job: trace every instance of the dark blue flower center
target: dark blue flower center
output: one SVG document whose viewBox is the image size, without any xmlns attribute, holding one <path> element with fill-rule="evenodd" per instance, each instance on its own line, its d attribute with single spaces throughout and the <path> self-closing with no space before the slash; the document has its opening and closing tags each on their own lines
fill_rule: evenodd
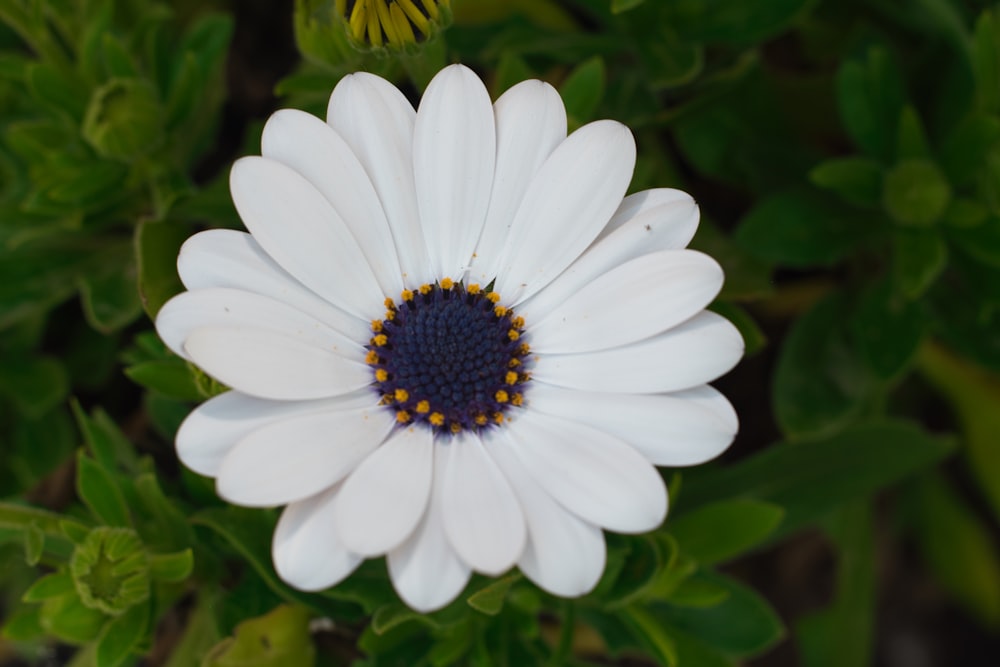
<svg viewBox="0 0 1000 667">
<path fill-rule="evenodd" d="M 524 321 L 500 304 L 497 293 L 483 291 L 475 283 L 466 287 L 446 278 L 434 285 L 425 285 L 415 291 L 405 290 L 398 305 L 388 298 L 386 319 L 373 321 L 366 360 L 373 368 L 376 388 L 384 404 L 393 409 L 400 423 L 424 423 L 437 431 L 456 433 L 465 429 L 480 430 L 503 422 L 509 409 L 523 405 L 523 384 L 529 379 L 524 365 L 530 348 L 522 339 Z"/>
</svg>

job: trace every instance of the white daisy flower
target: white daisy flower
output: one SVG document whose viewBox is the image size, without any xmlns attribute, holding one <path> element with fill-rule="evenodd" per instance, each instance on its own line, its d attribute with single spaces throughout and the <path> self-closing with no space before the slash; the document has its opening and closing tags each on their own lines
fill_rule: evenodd
<svg viewBox="0 0 1000 667">
<path fill-rule="evenodd" d="M 177 265 L 187 290 L 167 303 L 156 318 L 157 331 L 171 349 L 232 389 L 195 409 L 177 433 L 178 457 L 195 472 L 215 478 L 221 498 L 254 507 L 285 506 L 273 538 L 273 559 L 280 577 L 299 590 L 324 590 L 348 576 L 363 559 L 385 555 L 392 581 L 401 598 L 417 611 L 439 609 L 460 594 L 473 571 L 495 576 L 515 566 L 542 589 L 563 597 L 592 591 L 605 567 L 603 529 L 634 534 L 659 527 L 667 510 L 667 491 L 655 466 L 687 466 L 711 459 L 728 447 L 738 427 L 728 400 L 706 384 L 732 368 L 744 352 L 742 339 L 730 322 L 704 309 L 722 287 L 722 270 L 709 256 L 685 249 L 697 226 L 698 207 L 688 194 L 664 188 L 625 196 L 636 158 L 630 130 L 615 121 L 595 121 L 568 135 L 564 106 L 554 88 L 536 79 L 516 85 L 492 104 L 483 83 L 465 66 L 450 66 L 431 81 L 417 112 L 391 83 L 365 72 L 347 76 L 332 91 L 326 123 L 301 111 L 283 110 L 272 115 L 263 132 L 262 156 L 239 159 L 230 173 L 233 202 L 250 233 L 219 229 L 198 234 L 184 244 Z"/>
</svg>

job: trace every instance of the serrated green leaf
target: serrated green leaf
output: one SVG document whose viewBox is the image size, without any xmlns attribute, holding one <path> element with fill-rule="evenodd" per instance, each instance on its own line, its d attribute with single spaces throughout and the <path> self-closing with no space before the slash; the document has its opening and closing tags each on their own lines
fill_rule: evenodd
<svg viewBox="0 0 1000 667">
<path fill-rule="evenodd" d="M 109 471 L 103 468 L 93 459 L 87 456 L 81 451 L 77 458 L 77 473 L 76 486 L 78 495 L 83 502 L 100 521 L 109 526 L 127 527 L 131 525 L 131 519 L 126 501 L 117 482 Z"/>
<path fill-rule="evenodd" d="M 759 545 L 778 527 L 784 516 L 784 511 L 780 506 L 770 503 L 747 499 L 739 499 L 714 503 L 670 519 L 666 527 L 677 540 L 682 551 L 704 565 L 711 565 L 732 559 Z"/>
<path fill-rule="evenodd" d="M 467 604 L 481 613 L 493 616 L 499 613 L 502 609 L 508 594 L 512 585 L 522 578 L 521 573 L 515 573 L 496 580 L 475 592 L 466 599 Z"/>
<path fill-rule="evenodd" d="M 858 156 L 845 158 L 836 158 L 822 162 L 810 171 L 809 176 L 811 182 L 820 187 L 834 192 L 847 201 L 860 206 L 873 207 L 879 204 L 882 191 L 883 171 L 881 165 L 873 159 Z"/>
</svg>

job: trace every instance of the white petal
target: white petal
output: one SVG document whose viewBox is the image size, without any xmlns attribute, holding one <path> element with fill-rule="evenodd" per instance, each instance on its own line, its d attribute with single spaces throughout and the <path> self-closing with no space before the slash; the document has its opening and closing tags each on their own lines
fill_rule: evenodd
<svg viewBox="0 0 1000 667">
<path fill-rule="evenodd" d="M 523 415 L 509 422 L 504 433 L 508 442 L 535 480 L 557 501 L 567 509 L 586 521 L 614 531 L 628 533 L 644 532 L 659 526 L 666 514 L 667 504 L 666 489 L 656 469 L 639 453 L 613 436 L 581 424 L 531 411 L 525 411 Z"/>
<path fill-rule="evenodd" d="M 436 457 L 433 487 L 428 507 L 420 523 L 411 536 L 398 547 L 389 552 L 387 559 L 388 568 L 393 585 L 400 597 L 413 609 L 426 613 L 443 607 L 449 603 L 463 590 L 471 575 L 471 570 L 457 555 L 447 539 L 442 518 L 441 482 L 444 462 L 442 457 Z"/>
<path fill-rule="evenodd" d="M 513 305 L 544 287 L 580 255 L 605 225 L 620 203 L 630 181 L 635 161 L 635 143 L 627 127 L 613 121 L 597 121 L 580 128 L 555 148 L 533 179 L 515 216 L 500 260 L 495 289 L 507 303 Z"/>
<path fill-rule="evenodd" d="M 282 163 L 260 157 L 243 157 L 234 164 L 230 176 L 230 185 L 234 203 L 244 223 L 257 241 L 278 264 L 314 292 L 351 314 L 365 319 L 382 314 L 384 296 L 379 288 L 371 268 L 346 224 L 318 190 L 303 177 Z"/>
<path fill-rule="evenodd" d="M 639 205 L 627 207 L 636 214 L 624 219 L 614 232 L 605 237 L 601 237 L 572 264 L 545 288 L 519 307 L 519 312 L 527 316 L 528 312 L 546 312 L 572 295 L 599 276 L 633 259 L 653 252 L 684 249 L 693 235 L 699 221 L 699 210 L 691 196 L 677 190 L 652 190 L 627 197 L 625 203 L 640 195 L 650 194 L 642 202 L 661 202 L 648 208 Z M 653 196 L 661 191 L 670 195 Z"/>
<path fill-rule="evenodd" d="M 494 104 L 497 140 L 497 154 L 493 188 L 485 223 L 474 256 L 469 280 L 486 285 L 496 277 L 501 253 L 515 215 L 529 185 L 541 166 L 558 144 L 566 138 L 567 126 L 566 112 L 558 92 L 548 83 L 537 80 L 529 80 L 517 84 L 506 91 Z"/>
<path fill-rule="evenodd" d="M 484 85 L 473 71 L 461 65 L 452 65 L 440 71 L 429 84 L 420 102 L 415 123 L 413 153 L 414 176 L 421 223 L 432 265 L 438 276 L 459 279 L 469 265 L 482 228 L 490 198 L 496 157 L 496 134 L 492 105 Z"/>
<path fill-rule="evenodd" d="M 697 205 L 688 193 L 677 189 L 667 188 L 655 188 L 635 193 L 624 198 L 617 210 L 597 238 L 601 240 L 627 223 L 654 210 L 673 211 L 676 204 L 682 204 L 680 210 L 690 210 L 693 206 L 695 215 L 693 219 L 688 215 L 679 216 L 668 225 L 668 229 L 661 230 L 669 240 L 665 240 L 663 247 L 676 249 L 685 248 L 695 234 L 698 224 Z"/>
<path fill-rule="evenodd" d="M 346 578 L 363 561 L 361 557 L 346 550 L 338 538 L 333 525 L 333 511 L 336 501 L 337 487 L 326 492 L 290 505 L 284 510 L 275 530 L 272 545 L 272 557 L 279 576 L 292 587 L 307 591 L 318 591 L 332 586 Z"/>
<path fill-rule="evenodd" d="M 344 483 L 336 512 L 337 528 L 342 540 L 352 551 L 367 556 L 380 555 L 396 547 L 411 534 L 423 515 L 427 506 L 432 483 L 434 450 L 432 433 L 429 429 L 412 427 L 398 429 L 385 443 L 363 461 Z"/>
<path fill-rule="evenodd" d="M 290 417 L 319 412 L 345 410 L 376 405 L 378 398 L 371 390 L 364 389 L 344 396 L 316 401 L 277 401 L 263 400 L 232 391 L 213 397 L 193 410 L 180 426 L 176 436 L 176 447 L 179 458 L 187 467 L 202 475 L 216 477 L 223 458 L 244 437 L 262 426 Z"/>
<path fill-rule="evenodd" d="M 242 439 L 227 454 L 221 464 L 216 485 L 218 494 L 232 503 L 245 506 L 270 507 L 298 501 L 327 489 L 348 475 L 364 458 L 378 447 L 394 424 L 393 415 L 381 405 L 361 409 L 328 411 L 292 417 L 260 427 Z"/>
<path fill-rule="evenodd" d="M 323 349 L 299 339 L 263 330 L 230 327 L 210 326 L 198 329 L 190 334 L 184 343 L 184 349 L 193 361 L 212 377 L 240 392 L 261 398 L 277 400 L 307 400 L 342 395 L 371 384 L 372 380 L 371 369 L 363 363 L 340 355 L 335 350 Z"/>
<path fill-rule="evenodd" d="M 585 390 L 630 393 L 660 393 L 690 388 L 714 380 L 730 370 L 742 356 L 745 345 L 738 331 L 727 319 L 708 311 L 703 311 L 682 324 L 652 338 L 614 349 L 575 354 L 541 354 L 536 356 L 532 376 L 540 381 L 559 386 Z"/>
<path fill-rule="evenodd" d="M 345 223 L 367 259 L 384 294 L 396 296 L 403 289 L 401 271 L 391 233 L 381 203 L 363 167 L 346 142 L 326 123 L 312 115 L 298 110 L 284 109 L 273 114 L 265 126 L 262 136 L 262 155 L 287 165 L 306 178 L 329 202 Z"/>
<path fill-rule="evenodd" d="M 382 204 L 392 232 L 405 283 L 412 286 L 431 282 L 435 279 L 429 260 L 419 218 L 414 180 L 412 155 L 415 112 L 404 96 L 393 86 L 382 78 L 366 73 L 355 73 L 343 77 L 334 89 L 329 102 L 327 121 L 350 146 L 367 172 Z"/>
<path fill-rule="evenodd" d="M 727 399 L 716 390 L 706 385 L 670 394 L 622 394 L 580 391 L 560 388 L 534 381 L 525 393 L 528 408 L 590 426 L 619 438 L 633 447 L 655 465 L 677 467 L 703 463 L 721 454 L 731 443 L 738 429 L 737 416 Z"/>
<path fill-rule="evenodd" d="M 223 287 L 239 289 L 269 297 L 302 311 L 354 340 L 363 341 L 370 335 L 369 322 L 348 314 L 318 296 L 295 279 L 268 256 L 250 234 L 236 230 L 219 229 L 201 232 L 188 239 L 181 248 L 177 264 L 179 274 L 185 286 L 190 290 Z"/>
<path fill-rule="evenodd" d="M 270 298 L 237 289 L 225 288 L 208 288 L 178 294 L 165 304 L 157 314 L 156 323 L 157 332 L 166 345 L 179 356 L 186 357 L 184 343 L 193 331 L 203 327 L 218 326 L 268 331 L 299 339 L 317 347 L 340 350 L 344 354 L 364 356 L 364 347 L 301 311 Z"/>
<path fill-rule="evenodd" d="M 617 267 L 588 284 L 546 313 L 540 313 L 537 319 L 531 308 L 519 308 L 519 313 L 526 317 L 533 350 L 539 353 L 585 352 L 616 347 L 647 338 L 685 321 L 701 310 L 718 294 L 723 282 L 723 272 L 714 260 L 701 253 L 685 250 L 672 250 L 645 255 Z"/>
<path fill-rule="evenodd" d="M 526 546 L 518 564 L 523 573 L 540 587 L 553 594 L 565 597 L 576 597 L 590 592 L 600 579 L 606 563 L 606 549 L 602 531 L 595 525 L 585 522 L 556 502 L 528 472 L 516 454 L 503 439 L 491 434 L 485 438 L 488 452 L 504 473 L 519 499 L 524 510 L 528 533 Z"/>
<path fill-rule="evenodd" d="M 526 528 L 522 508 L 501 471 L 487 454 L 478 436 L 470 433 L 461 433 L 456 436 L 437 442 L 438 456 L 445 459 L 442 484 L 443 511 L 444 525 L 449 541 L 461 559 L 475 570 L 494 577 L 508 569 L 521 557 L 526 542 Z"/>
</svg>

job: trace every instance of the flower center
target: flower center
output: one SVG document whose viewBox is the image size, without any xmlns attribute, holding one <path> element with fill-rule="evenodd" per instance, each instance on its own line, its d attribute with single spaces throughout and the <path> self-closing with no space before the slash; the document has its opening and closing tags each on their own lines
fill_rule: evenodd
<svg viewBox="0 0 1000 667">
<path fill-rule="evenodd" d="M 480 430 L 503 422 L 509 409 L 523 403 L 523 385 L 529 379 L 523 364 L 530 348 L 521 338 L 525 321 L 499 302 L 499 294 L 482 290 L 476 283 L 466 286 L 444 277 L 438 284 L 421 286 L 417 291 L 404 290 L 399 305 L 387 298 L 385 319 L 373 321 L 366 362 L 374 368 L 375 386 L 383 403 L 395 411 L 397 421 L 404 424 L 415 422 L 427 424 L 436 431 L 457 433 L 465 429 Z"/>
</svg>

